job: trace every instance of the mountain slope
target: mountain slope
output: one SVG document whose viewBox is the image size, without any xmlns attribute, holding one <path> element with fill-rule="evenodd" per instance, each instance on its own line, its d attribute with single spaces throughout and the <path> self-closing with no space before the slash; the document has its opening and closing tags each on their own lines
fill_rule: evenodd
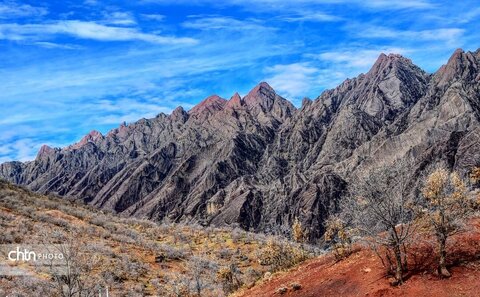
<svg viewBox="0 0 480 297">
<path fill-rule="evenodd" d="M 11 162 L 0 165 L 0 177 L 42 193 L 52 193 L 82 199 L 95 206 L 128 215 L 169 222 L 198 222 L 205 225 L 237 225 L 250 230 L 286 233 L 296 216 L 311 230 L 311 238 L 318 238 L 323 232 L 322 222 L 348 189 L 353 175 L 368 171 L 377 164 L 398 159 L 409 159 L 412 164 L 412 180 L 430 164 L 444 162 L 451 168 L 465 172 L 480 161 L 480 50 L 468 53 L 458 49 L 445 65 L 431 76 L 402 56 L 381 54 L 369 72 L 347 80 L 335 89 L 326 91 L 313 101 L 305 100 L 299 109 L 280 96 L 266 83 L 260 83 L 243 98 L 236 94 L 228 100 L 212 95 L 187 112 L 180 107 L 169 115 L 161 114 L 152 119 L 142 119 L 135 123 L 121 126 L 104 136 L 94 131 L 77 143 L 62 149 L 43 146 L 33 162 Z"/>
<path fill-rule="evenodd" d="M 268 243 L 273 240 L 282 247 L 300 251 L 297 246 L 280 238 L 268 239 L 266 236 L 229 228 L 203 228 L 197 225 L 157 224 L 147 220 L 140 220 L 133 218 L 124 218 L 61 198 L 41 195 L 0 180 L 0 258 L 0 296 L 47 296 L 52 297 L 69 296 L 66 289 L 69 278 L 59 278 L 58 270 L 49 266 L 41 267 L 21 261 L 12 263 L 5 253 L 10 245 L 29 250 L 36 249 L 35 245 L 47 246 L 60 243 L 67 245 L 61 254 L 76 256 L 68 259 L 72 272 L 69 276 L 76 280 L 69 283 L 72 291 L 83 289 L 82 296 L 104 296 L 107 287 L 111 296 L 153 296 L 172 297 L 180 295 L 187 296 L 197 295 L 198 288 L 193 284 L 200 284 L 201 296 L 220 297 L 228 295 L 229 291 L 222 287 L 224 280 L 218 274 L 229 267 L 236 267 L 236 278 L 240 285 L 252 286 L 259 277 L 268 271 L 274 271 L 272 265 L 259 264 L 259 255 L 271 254 Z M 17 271 L 29 277 L 9 276 Z M 74 275 L 77 271 L 81 272 L 79 276 Z"/>
</svg>

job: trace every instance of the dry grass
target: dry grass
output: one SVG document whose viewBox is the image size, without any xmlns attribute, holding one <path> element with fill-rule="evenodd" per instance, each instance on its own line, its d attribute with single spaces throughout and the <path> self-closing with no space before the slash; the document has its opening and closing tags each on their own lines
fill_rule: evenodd
<svg viewBox="0 0 480 297">
<path fill-rule="evenodd" d="M 175 224 L 163 225 L 144 220 L 123 218 L 63 199 L 35 194 L 27 190 L 0 181 L 0 244 L 13 243 L 35 244 L 40 243 L 60 243 L 66 240 L 78 245 L 82 251 L 98 255 L 96 263 L 89 271 L 88 282 L 101 287 L 108 286 L 112 296 L 224 296 L 232 287 L 251 286 L 268 271 L 272 272 L 286 268 L 298 262 L 290 259 L 284 263 L 262 263 L 261 255 L 268 255 L 272 246 L 268 244 L 269 238 L 263 235 L 248 233 L 242 230 L 225 228 L 219 229 Z M 19 277 L 10 277 L 0 278 L 0 295 L 17 296 L 43 295 L 56 296 L 59 290 L 54 287 L 50 275 L 37 275 L 31 278 Z M 277 250 L 301 251 L 305 258 L 313 255 L 302 250 L 301 246 L 276 238 Z M 234 284 L 224 283 L 234 279 Z M 225 277 L 226 268 L 229 274 Z"/>
</svg>

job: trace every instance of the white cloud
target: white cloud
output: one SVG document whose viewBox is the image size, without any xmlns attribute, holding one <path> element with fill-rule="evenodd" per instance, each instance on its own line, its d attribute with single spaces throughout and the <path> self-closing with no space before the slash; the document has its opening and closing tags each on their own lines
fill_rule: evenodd
<svg viewBox="0 0 480 297">
<path fill-rule="evenodd" d="M 217 30 L 221 29 L 226 30 L 234 30 L 238 31 L 251 30 L 261 30 L 270 29 L 265 26 L 259 21 L 255 19 L 251 19 L 241 20 L 230 17 L 224 16 L 204 16 L 201 15 L 197 16 L 190 16 L 191 20 L 182 23 L 182 27 L 201 30 Z"/>
<path fill-rule="evenodd" d="M 51 42 L 39 41 L 38 42 L 34 42 L 33 45 L 36 45 L 44 48 L 55 49 L 68 49 L 73 50 L 78 49 L 82 49 L 82 47 L 77 45 L 71 44 L 60 44 Z"/>
<path fill-rule="evenodd" d="M 297 8 L 304 8 L 307 6 L 326 5 L 330 4 L 347 5 L 354 5 L 371 9 L 382 10 L 420 9 L 426 9 L 435 7 L 435 4 L 428 0 L 352 0 L 298 0 L 294 1 L 276 0 L 226 0 L 222 1 L 212 0 L 144 0 L 141 2 L 148 3 L 171 4 L 206 5 L 214 5 L 222 7 L 227 6 L 239 6 L 246 10 L 252 11 L 256 11 L 260 10 L 265 11 L 291 11 Z"/>
<path fill-rule="evenodd" d="M 105 19 L 101 22 L 104 24 L 116 25 L 121 26 L 127 26 L 136 25 L 137 23 L 135 19 L 132 15 L 131 13 L 125 12 L 121 12 L 118 11 L 114 12 L 105 12 L 104 15 Z"/>
<path fill-rule="evenodd" d="M 134 40 L 162 44 L 196 44 L 197 40 L 190 38 L 162 36 L 148 33 L 144 33 L 134 28 L 119 27 L 102 25 L 95 22 L 90 22 L 73 20 L 67 21 L 58 21 L 53 23 L 39 24 L 0 24 L 0 39 L 19 40 L 36 40 L 43 39 L 52 35 L 64 34 L 83 39 L 89 39 L 101 41 L 132 41 Z"/>
<path fill-rule="evenodd" d="M 165 20 L 166 16 L 165 15 L 157 14 L 141 14 L 142 17 L 146 19 L 157 21 L 161 21 Z"/>
<path fill-rule="evenodd" d="M 331 68 L 321 68 L 313 64 L 313 60 L 309 62 L 304 62 L 288 64 L 280 64 L 270 67 L 266 67 L 265 72 L 270 75 L 265 80 L 281 95 L 289 99 L 296 105 L 300 105 L 300 99 L 310 94 L 320 95 L 321 92 L 327 88 L 331 88 L 336 87 L 339 83 L 347 78 L 347 74 L 345 72 L 336 70 Z"/>
<path fill-rule="evenodd" d="M 318 74 L 319 70 L 308 63 L 295 63 L 291 64 L 279 64 L 265 69 L 266 72 L 271 75 L 264 79 L 276 90 L 281 94 L 291 98 L 297 98 L 300 96 L 305 96 L 312 87 L 312 83 L 316 74 Z"/>
<path fill-rule="evenodd" d="M 362 26 L 365 28 L 358 28 L 358 26 L 351 26 L 351 31 L 355 34 L 361 37 L 366 38 L 376 38 L 401 39 L 432 41 L 445 41 L 450 43 L 454 43 L 457 39 L 461 37 L 465 30 L 458 28 L 443 28 L 427 30 L 420 30 L 416 31 L 412 30 L 403 30 L 393 29 L 385 27 L 379 26 Z"/>
<path fill-rule="evenodd" d="M 371 67 L 381 53 L 389 54 L 390 53 L 401 54 L 403 55 L 412 51 L 403 48 L 383 47 L 384 48 L 372 49 L 351 48 L 343 49 L 338 49 L 333 51 L 329 51 L 314 55 L 307 55 L 308 57 L 312 57 L 323 61 L 335 64 L 340 64 L 344 67 L 349 68 L 359 68 L 363 69 L 367 67 Z"/>
<path fill-rule="evenodd" d="M 432 8 L 436 5 L 429 1 L 423 0 L 369 0 L 367 1 L 354 1 L 357 2 L 361 2 L 360 6 L 361 5 L 372 8 L 383 9 L 423 9 Z"/>
<path fill-rule="evenodd" d="M 307 21 L 314 22 L 327 22 L 338 21 L 342 20 L 342 18 L 337 16 L 324 13 L 316 12 L 317 13 L 307 12 L 306 13 L 298 14 L 299 15 L 280 17 L 279 19 L 284 21 L 291 22 L 303 22 Z"/>
<path fill-rule="evenodd" d="M 14 160 L 23 161 L 21 162 L 28 161 L 35 159 L 37 151 L 38 151 L 42 143 L 30 138 L 23 138 L 21 139 L 4 143 L 0 143 L 0 163 L 12 160 L 11 156 L 14 156 Z"/>
<path fill-rule="evenodd" d="M 43 16 L 48 14 L 48 10 L 43 7 L 36 7 L 26 4 L 17 3 L 16 1 L 5 1 L 0 4 L 0 19 L 8 19 L 24 17 L 39 16 Z"/>
</svg>

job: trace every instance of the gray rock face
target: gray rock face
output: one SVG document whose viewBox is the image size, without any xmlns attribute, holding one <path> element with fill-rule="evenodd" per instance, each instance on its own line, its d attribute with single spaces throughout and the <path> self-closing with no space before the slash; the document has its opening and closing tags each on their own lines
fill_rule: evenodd
<svg viewBox="0 0 480 297">
<path fill-rule="evenodd" d="M 266 83 L 260 83 L 242 99 L 237 93 L 227 100 L 214 95 L 209 97 L 187 112 L 180 107 L 174 110 L 171 115 L 159 114 L 156 118 L 146 119 L 114 129 L 104 136 L 94 130 L 77 143 L 62 149 L 43 146 L 34 162 L 10 162 L 0 165 L 0 177 L 42 193 L 52 193 L 82 199 L 95 206 L 122 214 L 169 222 L 198 222 L 205 225 L 237 224 L 246 229 L 261 231 L 286 231 L 296 216 L 309 228 L 312 239 L 321 236 L 324 230 L 321 224 L 346 192 L 355 172 L 367 171 L 375 165 L 397 159 L 413 159 L 412 177 L 419 174 L 429 164 L 443 162 L 452 168 L 464 172 L 480 162 L 480 49 L 473 53 L 457 50 L 445 65 L 432 75 L 427 74 L 407 59 L 398 55 L 381 55 L 368 73 L 347 80 L 335 89 L 326 91 L 314 100 L 305 99 L 299 109 L 280 96 Z"/>
</svg>

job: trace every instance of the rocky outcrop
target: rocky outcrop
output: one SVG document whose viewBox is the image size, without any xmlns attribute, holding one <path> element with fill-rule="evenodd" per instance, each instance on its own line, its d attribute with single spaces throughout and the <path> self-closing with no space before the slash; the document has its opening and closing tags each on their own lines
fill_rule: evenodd
<svg viewBox="0 0 480 297">
<path fill-rule="evenodd" d="M 345 81 L 335 89 L 324 91 L 316 100 L 304 99 L 299 109 L 280 96 L 267 83 L 261 82 L 243 98 L 237 93 L 227 100 L 215 95 L 208 97 L 188 112 L 179 106 L 171 115 L 160 114 L 152 119 L 142 119 L 135 123 L 122 125 L 104 135 L 93 131 L 76 144 L 63 148 L 42 147 L 34 162 L 10 162 L 0 165 L 0 177 L 43 193 L 54 193 L 83 200 L 95 206 L 127 215 L 169 222 L 195 222 L 207 225 L 237 225 L 248 230 L 286 233 L 296 216 L 309 228 L 312 239 L 322 235 L 324 220 L 346 193 L 354 175 L 360 172 L 368 172 L 373 166 L 398 159 L 409 159 L 412 165 L 412 180 L 430 164 L 441 162 L 464 173 L 480 162 L 480 51 L 468 52 L 457 50 L 445 65 L 433 74 L 428 74 L 400 55 L 381 55 L 368 73 Z"/>
</svg>

